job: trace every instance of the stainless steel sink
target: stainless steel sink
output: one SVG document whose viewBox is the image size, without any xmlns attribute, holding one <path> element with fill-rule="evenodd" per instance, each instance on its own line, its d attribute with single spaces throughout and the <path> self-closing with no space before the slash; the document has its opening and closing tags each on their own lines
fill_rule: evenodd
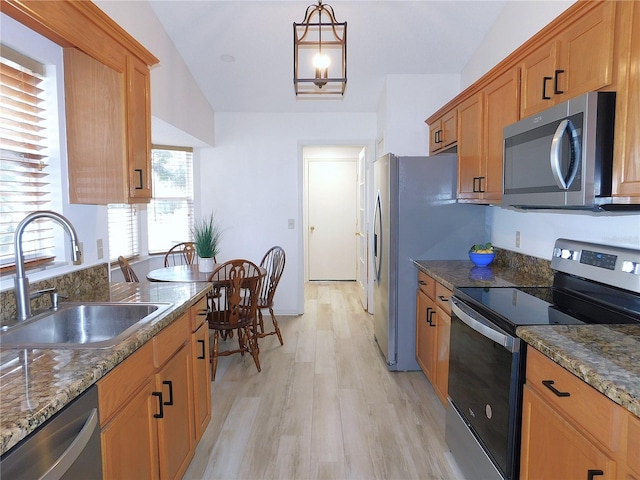
<svg viewBox="0 0 640 480">
<path fill-rule="evenodd" d="M 16 324 L 0 334 L 0 346 L 4 348 L 105 348 L 117 345 L 140 328 L 166 311 L 173 304 L 165 303 L 64 303 L 56 310 L 48 311 Z"/>
</svg>

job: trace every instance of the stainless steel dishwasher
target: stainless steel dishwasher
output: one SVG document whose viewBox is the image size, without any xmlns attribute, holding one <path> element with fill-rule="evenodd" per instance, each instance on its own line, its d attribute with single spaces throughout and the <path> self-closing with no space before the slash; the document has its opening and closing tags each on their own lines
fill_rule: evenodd
<svg viewBox="0 0 640 480">
<path fill-rule="evenodd" d="M 0 460 L 0 471 L 3 480 L 25 479 L 54 480 L 87 480 L 102 479 L 102 464 L 100 440 L 97 387 L 94 385 L 74 400 L 25 439 L 2 456 Z"/>
</svg>

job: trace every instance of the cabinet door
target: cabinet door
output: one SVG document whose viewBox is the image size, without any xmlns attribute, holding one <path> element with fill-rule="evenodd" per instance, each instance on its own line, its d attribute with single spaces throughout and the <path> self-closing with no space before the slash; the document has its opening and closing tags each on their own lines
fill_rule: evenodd
<svg viewBox="0 0 640 480">
<path fill-rule="evenodd" d="M 194 452 L 192 387 L 191 350 L 189 346 L 185 344 L 166 364 L 156 376 L 156 390 L 162 393 L 163 417 L 158 420 L 158 445 L 160 465 L 160 479 L 165 480 L 181 478 L 189 464 Z"/>
<path fill-rule="evenodd" d="M 485 186 L 485 180 L 482 174 L 483 156 L 483 131 L 482 127 L 483 113 L 483 91 L 461 103 L 458 107 L 458 159 L 459 163 L 458 182 L 458 199 L 479 199 Z"/>
<path fill-rule="evenodd" d="M 442 136 L 442 144 L 441 144 L 443 148 L 449 147 L 457 141 L 457 109 L 454 108 L 453 110 L 444 115 L 441 122 Z"/>
<path fill-rule="evenodd" d="M 437 308 L 437 337 L 436 341 L 437 347 L 436 363 L 435 368 L 436 372 L 436 376 L 435 390 L 443 405 L 446 407 L 448 394 L 448 380 L 449 362 L 450 340 L 451 317 L 440 308 Z"/>
<path fill-rule="evenodd" d="M 110 422 L 102 428 L 101 435 L 103 473 L 105 480 L 138 479 L 158 479 L 157 421 L 154 415 L 158 413 L 159 406 L 157 397 L 152 395 L 155 385 L 153 378 L 149 378 L 138 393 L 133 396 Z"/>
<path fill-rule="evenodd" d="M 613 479 L 616 475 L 616 463 L 593 444 L 552 408 L 526 384 L 524 388 L 522 427 L 521 466 L 520 478 L 524 480 L 549 478 L 576 479 L 594 478 L 600 480 Z"/>
<path fill-rule="evenodd" d="M 435 382 L 435 362 L 436 352 L 435 347 L 436 335 L 436 331 L 434 319 L 435 311 L 435 305 L 433 301 L 425 295 L 422 291 L 418 290 L 417 294 L 416 311 L 416 355 L 418 363 L 421 367 L 424 373 L 432 384 Z"/>
<path fill-rule="evenodd" d="M 486 136 L 484 157 L 485 163 L 484 175 L 486 179 L 483 199 L 495 203 L 500 203 L 502 196 L 503 174 L 503 128 L 519 120 L 520 87 L 519 80 L 519 69 L 515 68 L 494 80 L 484 89 L 486 102 L 485 107 L 484 132 Z"/>
<path fill-rule="evenodd" d="M 640 2 L 620 2 L 620 7 L 627 20 L 619 33 L 625 44 L 626 53 L 620 57 L 621 69 L 624 73 L 619 80 L 619 87 L 616 100 L 616 115 L 613 177 L 613 195 L 620 197 L 635 197 L 637 202 L 640 195 L 640 64 L 638 60 L 640 56 Z"/>
<path fill-rule="evenodd" d="M 129 185 L 129 202 L 148 202 L 152 196 L 151 177 L 150 140 L 151 136 L 150 115 L 150 73 L 146 64 L 132 56 L 127 56 L 127 126 Z"/>
<path fill-rule="evenodd" d="M 529 116 L 553 105 L 554 97 L 553 93 L 554 73 L 556 66 L 559 47 L 559 42 L 555 40 L 538 48 L 524 59 L 520 66 L 522 78 L 521 93 L 521 118 Z"/>
<path fill-rule="evenodd" d="M 203 323 L 198 330 L 192 334 L 191 352 L 193 365 L 194 410 L 195 441 L 197 443 L 200 439 L 211 418 L 211 386 L 209 354 L 209 330 L 208 323 Z"/>
<path fill-rule="evenodd" d="M 598 90 L 611 84 L 613 72 L 614 24 L 615 20 L 616 2 L 601 2 L 593 9 L 577 20 L 563 31 L 560 37 L 560 52 L 556 70 L 551 72 L 558 87 L 555 95 L 558 103 L 590 91 Z"/>
<path fill-rule="evenodd" d="M 441 118 L 434 123 L 429 126 L 429 131 L 430 137 L 429 146 L 430 154 L 439 151 L 442 147 L 442 143 L 440 139 L 442 132 L 442 123 Z"/>
<path fill-rule="evenodd" d="M 64 48 L 65 87 L 69 187 L 70 203 L 95 204 L 124 203 L 127 197 L 126 188 L 127 171 L 126 166 L 125 129 L 125 78 L 124 71 L 117 71 L 101 63 L 75 48 Z"/>
</svg>

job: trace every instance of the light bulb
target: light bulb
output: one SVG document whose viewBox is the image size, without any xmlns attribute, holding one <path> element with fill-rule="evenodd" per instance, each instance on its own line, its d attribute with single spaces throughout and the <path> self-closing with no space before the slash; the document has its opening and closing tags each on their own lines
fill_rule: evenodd
<svg viewBox="0 0 640 480">
<path fill-rule="evenodd" d="M 320 69 L 324 70 L 328 69 L 328 68 L 330 64 L 330 59 L 328 55 L 318 52 L 313 58 L 313 65 L 316 69 Z"/>
</svg>

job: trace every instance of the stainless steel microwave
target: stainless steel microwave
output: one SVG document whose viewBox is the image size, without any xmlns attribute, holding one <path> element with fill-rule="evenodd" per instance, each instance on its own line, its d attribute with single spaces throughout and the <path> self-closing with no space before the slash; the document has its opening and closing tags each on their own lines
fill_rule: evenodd
<svg viewBox="0 0 640 480">
<path fill-rule="evenodd" d="M 598 210 L 611 201 L 614 126 L 615 114 L 615 92 L 590 92 L 557 105 L 504 128 L 504 168 L 502 205 L 526 208 L 591 209 Z"/>
</svg>

